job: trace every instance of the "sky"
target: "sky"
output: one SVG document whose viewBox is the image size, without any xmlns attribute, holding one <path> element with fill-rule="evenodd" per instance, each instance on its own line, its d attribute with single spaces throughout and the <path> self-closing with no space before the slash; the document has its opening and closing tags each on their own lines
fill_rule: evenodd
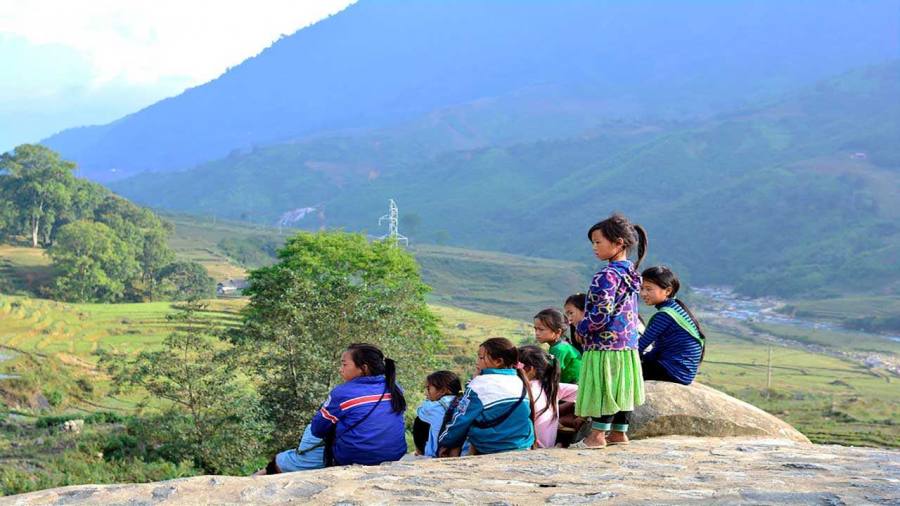
<svg viewBox="0 0 900 506">
<path fill-rule="evenodd" d="M 1 0 L 0 5 L 0 153 L 22 143 L 36 142 L 66 128 L 85 125 L 107 123 L 186 89 L 212 80 L 229 68 L 258 53 L 279 38 L 342 10 L 354 0 L 141 0 Z"/>
</svg>

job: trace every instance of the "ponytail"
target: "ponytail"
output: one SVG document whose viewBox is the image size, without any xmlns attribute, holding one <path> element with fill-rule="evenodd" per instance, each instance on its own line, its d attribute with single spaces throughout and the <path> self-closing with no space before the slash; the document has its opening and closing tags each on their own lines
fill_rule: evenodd
<svg viewBox="0 0 900 506">
<path fill-rule="evenodd" d="M 372 344 L 352 344 L 347 348 L 355 365 L 360 369 L 364 371 L 366 376 L 385 375 L 385 393 L 390 393 L 392 410 L 398 413 L 403 412 L 406 408 L 406 402 L 402 391 L 396 383 L 396 364 L 392 359 L 386 358 L 381 350 Z"/>
<path fill-rule="evenodd" d="M 395 361 L 389 358 L 384 358 L 384 371 L 387 391 L 391 394 L 391 405 L 394 412 L 401 413 L 406 410 L 406 402 L 403 393 L 398 386 L 396 382 L 396 366 Z"/>
<path fill-rule="evenodd" d="M 635 269 L 639 268 L 646 255 L 649 244 L 647 232 L 642 225 L 634 224 L 633 227 L 637 236 L 637 253 L 638 257 L 635 263 Z"/>
<path fill-rule="evenodd" d="M 549 409 L 552 409 L 555 416 L 558 416 L 558 396 L 560 377 L 561 373 L 558 361 L 554 356 L 547 353 L 537 346 L 531 345 L 519 347 L 519 358 L 522 364 L 532 368 L 541 385 L 543 395 L 547 395 L 547 406 L 538 413 L 534 414 L 535 418 L 541 415 Z"/>
<path fill-rule="evenodd" d="M 535 412 L 534 398 L 530 387 L 530 383 L 522 368 L 515 368 L 517 374 L 522 383 L 529 400 L 530 416 L 533 429 L 535 433 L 535 441 L 531 448 L 534 448 L 537 443 L 537 439 L 536 437 L 537 431 L 535 423 L 537 416 Z"/>
</svg>

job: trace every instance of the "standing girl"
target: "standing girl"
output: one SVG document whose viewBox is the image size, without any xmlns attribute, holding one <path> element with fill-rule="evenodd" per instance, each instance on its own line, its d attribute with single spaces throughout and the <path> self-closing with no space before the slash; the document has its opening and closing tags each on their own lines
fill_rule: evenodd
<svg viewBox="0 0 900 506">
<path fill-rule="evenodd" d="M 623 444 L 628 442 L 627 433 L 630 414 L 633 409 L 644 402 L 644 389 L 638 347 L 638 296 L 641 286 L 641 278 L 636 269 L 645 256 L 647 248 L 647 234 L 641 226 L 633 224 L 621 214 L 615 214 L 589 228 L 588 236 L 597 259 L 610 262 L 594 276 L 588 291 L 584 318 L 576 326 L 577 333 L 581 336 L 585 350 L 582 360 L 582 368 L 576 405 L 576 416 L 591 417 L 592 430 L 585 440 L 572 446 L 578 448 L 601 448 L 609 444 Z M 628 250 L 637 247 L 638 259 L 634 264 L 627 259 Z"/>
<path fill-rule="evenodd" d="M 698 321 L 686 304 L 675 297 L 680 287 L 680 283 L 675 273 L 665 266 L 656 266 L 644 270 L 642 274 L 643 282 L 641 296 L 646 304 L 655 306 L 658 312 L 653 315 L 639 342 L 639 350 L 642 355 L 643 379 L 680 383 L 688 385 L 694 380 L 705 351 L 705 338 Z M 650 351 L 646 350 L 652 345 Z"/>
<path fill-rule="evenodd" d="M 516 450 L 526 450 L 531 448 L 535 441 L 532 417 L 532 404 L 528 381 L 521 369 L 517 368 L 519 362 L 518 351 L 514 344 L 504 337 L 486 339 L 479 348 L 477 361 L 478 375 L 470 381 L 449 422 L 439 438 L 440 456 L 450 455 L 467 441 L 470 445 L 470 454 L 488 454 Z"/>
</svg>

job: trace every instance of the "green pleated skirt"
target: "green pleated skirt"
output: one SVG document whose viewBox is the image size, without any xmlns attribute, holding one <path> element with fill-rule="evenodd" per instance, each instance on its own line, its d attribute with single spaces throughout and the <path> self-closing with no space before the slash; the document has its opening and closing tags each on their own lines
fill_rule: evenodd
<svg viewBox="0 0 900 506">
<path fill-rule="evenodd" d="M 586 417 L 596 417 L 614 414 L 621 411 L 632 411 L 635 407 L 644 403 L 645 395 L 639 352 L 635 350 L 624 350 L 620 351 L 586 351 L 582 357 L 582 366 L 579 378 L 577 398 L 575 411 L 577 416 Z"/>
</svg>

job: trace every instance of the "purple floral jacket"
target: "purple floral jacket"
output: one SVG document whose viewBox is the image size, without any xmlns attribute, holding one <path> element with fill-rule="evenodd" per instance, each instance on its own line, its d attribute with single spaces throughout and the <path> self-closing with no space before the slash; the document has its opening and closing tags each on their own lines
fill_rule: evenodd
<svg viewBox="0 0 900 506">
<path fill-rule="evenodd" d="M 576 331 L 585 341 L 584 351 L 637 349 L 639 340 L 638 323 L 638 297 L 642 282 L 640 274 L 636 271 L 632 262 L 628 260 L 611 262 L 594 276 L 588 290 L 584 318 L 576 327 Z"/>
</svg>

